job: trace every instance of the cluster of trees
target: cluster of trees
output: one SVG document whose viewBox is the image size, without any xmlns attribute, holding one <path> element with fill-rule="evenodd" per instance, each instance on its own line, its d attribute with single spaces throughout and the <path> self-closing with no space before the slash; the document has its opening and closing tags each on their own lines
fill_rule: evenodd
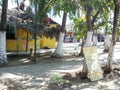
<svg viewBox="0 0 120 90">
<path fill-rule="evenodd" d="M 112 71 L 112 64 L 111 62 L 113 58 L 114 47 L 116 42 L 116 36 L 118 31 L 119 31 L 118 29 L 119 15 L 120 1 L 118 0 L 88 0 L 82 1 L 84 0 L 79 0 L 80 2 L 80 6 L 82 11 L 86 17 L 86 20 L 82 19 L 82 16 L 78 15 L 78 18 L 75 18 L 74 21 L 74 27 L 75 31 L 76 31 L 80 34 L 83 39 L 81 51 L 80 55 L 84 56 L 83 51 L 83 47 L 86 41 L 86 45 L 84 46 L 91 46 L 95 44 L 93 43 L 97 41 L 92 40 L 92 39 L 96 33 L 94 32 L 97 30 L 102 27 L 103 28 L 104 28 L 106 33 L 105 42 L 105 50 L 103 51 L 107 51 L 109 53 L 108 56 L 107 62 L 106 66 L 105 71 L 109 73 Z M 111 41 L 108 34 L 108 31 L 109 33 L 111 29 L 112 39 Z M 114 18 L 110 19 L 111 17 L 112 16 L 114 16 L 112 17 Z M 112 13 L 113 14 L 111 16 L 111 11 Z M 112 19 L 114 21 L 111 21 Z M 88 71 L 86 70 L 85 70 L 86 72 Z"/>
<path fill-rule="evenodd" d="M 81 34 L 83 38 L 83 41 L 82 46 L 86 46 L 88 47 L 93 45 L 92 42 L 95 43 L 92 41 L 92 37 L 95 33 L 95 29 L 96 30 L 101 27 L 103 27 L 107 30 L 110 23 L 109 22 L 110 13 L 113 12 L 114 12 L 114 16 L 112 26 L 113 24 L 113 28 L 111 28 L 112 32 L 112 39 L 109 51 L 108 60 L 107 65 L 106 63 L 107 71 L 107 72 L 111 72 L 112 68 L 111 62 L 113 57 L 113 53 L 116 40 L 116 34 L 118 29 L 118 25 L 120 2 L 119 0 L 29 0 L 31 4 L 31 6 L 33 6 L 37 5 L 38 13 L 38 22 L 41 23 L 46 16 L 47 14 L 51 12 L 54 15 L 61 15 L 61 11 L 63 13 L 62 24 L 61 32 L 60 33 L 59 38 L 56 49 L 52 56 L 55 57 L 63 57 L 63 41 L 64 35 L 66 31 L 65 28 L 66 24 L 66 20 L 67 16 L 70 16 L 71 19 L 74 19 L 75 23 L 74 24 L 76 30 L 80 31 Z M 6 35 L 5 32 L 7 19 L 6 21 L 7 14 L 6 16 L 7 12 L 8 0 L 2 0 L 2 10 L 0 32 L 0 65 L 6 64 L 7 62 L 6 50 L 5 43 Z M 80 12 L 83 12 L 86 18 L 86 20 L 80 20 L 81 17 Z M 84 55 L 82 51 L 83 51 L 81 47 L 81 54 L 79 55 Z M 18 2 L 18 0 L 13 0 L 16 1 Z M 26 0 L 22 0 L 24 1 Z M 85 31 L 82 31 L 83 30 Z"/>
</svg>

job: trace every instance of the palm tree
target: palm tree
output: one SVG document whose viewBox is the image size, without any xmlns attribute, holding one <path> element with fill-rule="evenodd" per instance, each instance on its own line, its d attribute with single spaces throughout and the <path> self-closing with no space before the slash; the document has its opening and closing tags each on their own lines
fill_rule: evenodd
<svg viewBox="0 0 120 90">
<path fill-rule="evenodd" d="M 2 0 L 2 12 L 1 19 L 0 32 L 0 43 L 1 41 L 0 46 L 0 66 L 5 65 L 7 62 L 6 47 L 6 31 L 7 17 L 7 10 L 8 4 L 8 0 Z"/>
</svg>

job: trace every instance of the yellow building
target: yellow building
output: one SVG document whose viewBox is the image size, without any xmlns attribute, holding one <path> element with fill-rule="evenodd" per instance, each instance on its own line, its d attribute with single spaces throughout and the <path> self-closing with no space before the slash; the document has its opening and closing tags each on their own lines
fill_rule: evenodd
<svg viewBox="0 0 120 90">
<path fill-rule="evenodd" d="M 11 29 L 6 31 L 7 36 L 5 37 L 7 37 L 6 44 L 6 50 L 9 51 L 18 51 L 16 52 L 25 51 L 29 51 L 30 49 L 31 48 L 35 49 L 34 48 L 34 42 L 35 44 L 34 40 L 35 41 L 33 36 L 32 33 L 28 32 L 28 31 L 23 29 L 19 29 L 15 31 L 13 28 L 13 30 Z M 38 49 L 43 48 L 47 48 L 45 47 L 50 48 L 55 48 L 56 46 L 56 39 L 54 38 L 52 39 L 48 37 L 48 38 L 44 36 L 43 35 L 41 39 L 38 35 L 37 37 L 36 44 L 36 48 Z M 57 25 L 51 24 L 50 27 L 54 27 Z"/>
<path fill-rule="evenodd" d="M 54 39 L 48 38 L 44 36 L 43 36 L 40 41 L 40 48 L 55 48 L 56 46 L 56 40 Z"/>
<path fill-rule="evenodd" d="M 54 38 L 51 39 L 49 36 L 48 38 L 44 36 L 43 35 L 40 41 L 40 48 L 55 48 L 56 46 L 56 39 Z M 55 27 L 57 27 L 57 24 L 50 24 L 49 28 L 50 26 L 50 28 Z"/>
<path fill-rule="evenodd" d="M 17 30 L 12 34 L 11 35 L 13 35 L 12 39 L 10 36 L 10 32 L 9 35 L 8 37 L 7 35 L 6 46 L 6 50 L 9 51 L 19 51 L 17 52 L 22 51 L 27 51 L 31 49 L 29 48 L 33 48 L 34 50 L 34 38 L 32 38 L 32 36 L 29 31 L 28 33 L 26 30 L 19 29 Z M 37 44 L 36 45 L 37 49 L 40 49 L 40 38 L 37 38 L 36 42 Z"/>
<path fill-rule="evenodd" d="M 32 11 L 32 9 L 33 8 L 29 7 L 25 10 L 27 11 L 19 10 L 18 11 L 19 7 L 18 9 L 8 10 L 7 18 L 7 22 L 6 39 L 7 39 L 6 42 L 6 50 L 9 51 L 26 51 L 31 49 L 29 48 L 33 48 L 34 50 L 34 37 L 33 33 L 34 35 L 35 26 L 36 22 L 35 24 L 35 15 Z M 42 35 L 45 30 L 49 30 L 49 28 L 54 27 L 56 28 L 55 30 L 57 30 L 57 26 L 58 25 L 59 27 L 59 25 L 48 17 L 46 17 L 45 22 L 40 24 L 41 23 L 37 23 L 37 26 L 38 28 L 36 32 L 37 32 L 36 35 L 37 33 L 37 38 L 36 42 L 37 46 L 36 45 L 37 49 L 38 49 L 46 47 L 49 48 L 55 48 L 56 46 L 56 39 L 54 39 L 46 38 L 44 34 L 44 36 L 41 35 L 42 32 Z M 42 36 L 42 37 L 41 39 L 38 35 Z"/>
</svg>

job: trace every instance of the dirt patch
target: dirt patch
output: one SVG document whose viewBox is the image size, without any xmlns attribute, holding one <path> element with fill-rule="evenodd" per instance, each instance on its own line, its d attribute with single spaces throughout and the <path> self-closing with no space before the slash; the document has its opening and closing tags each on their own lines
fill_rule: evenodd
<svg viewBox="0 0 120 90">
<path fill-rule="evenodd" d="M 34 60 L 31 61 L 30 57 L 28 56 L 30 55 L 10 55 L 12 56 L 8 56 L 8 62 L 6 66 L 5 67 L 17 66 L 26 65 L 30 65 L 34 64 Z M 51 53 L 50 55 L 40 54 L 42 55 L 37 55 L 36 59 L 36 63 L 44 62 L 48 63 L 57 62 L 66 61 L 72 58 L 73 59 L 77 57 L 73 55 L 71 56 L 65 56 L 61 58 L 57 58 L 51 57 Z"/>
</svg>

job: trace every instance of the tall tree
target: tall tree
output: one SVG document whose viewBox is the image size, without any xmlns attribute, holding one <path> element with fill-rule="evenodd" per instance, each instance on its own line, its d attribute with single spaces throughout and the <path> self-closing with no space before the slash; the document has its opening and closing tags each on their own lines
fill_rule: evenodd
<svg viewBox="0 0 120 90">
<path fill-rule="evenodd" d="M 6 50 L 6 32 L 7 18 L 7 10 L 8 4 L 8 0 L 2 0 L 2 13 L 1 18 L 0 31 L 0 43 L 1 41 L 0 46 L 0 66 L 1 66 L 7 63 L 7 59 Z"/>
<path fill-rule="evenodd" d="M 120 1 L 118 0 L 113 0 L 114 4 L 114 19 L 113 24 L 112 37 L 112 42 L 111 43 L 109 52 L 107 62 L 106 68 L 106 72 L 110 73 L 112 70 L 112 62 L 114 53 L 114 49 L 116 42 L 116 35 L 118 27 L 118 21 L 119 15 L 120 5 Z"/>
<path fill-rule="evenodd" d="M 92 35 L 93 35 L 94 38 L 94 35 L 93 34 L 96 32 L 94 32 L 96 28 L 96 24 L 98 24 L 98 22 L 102 21 L 102 17 L 103 17 L 105 12 L 106 12 L 107 5 L 110 3 L 108 1 L 110 0 L 103 0 L 105 1 L 99 0 L 80 0 L 80 3 L 81 9 L 84 13 L 86 16 L 87 30 L 88 31 L 87 34 L 86 42 L 86 46 L 92 46 L 94 42 L 94 39 L 92 42 Z"/>
<path fill-rule="evenodd" d="M 114 12 L 114 6 L 113 8 L 114 4 L 110 2 L 113 2 L 111 1 L 110 0 L 108 7 L 107 6 L 108 10 L 106 9 L 108 11 L 104 11 L 104 8 L 103 10 L 104 16 L 102 17 L 104 17 L 106 22 L 107 22 L 104 27 L 105 27 L 105 31 L 104 34 L 105 32 L 104 46 L 104 52 L 108 52 L 109 51 L 111 38 L 109 34 L 113 33 L 112 32 L 112 28 L 111 30 L 113 23 L 113 14 L 110 14 Z"/>
<path fill-rule="evenodd" d="M 66 26 L 67 14 L 68 13 L 64 12 L 63 13 L 62 26 L 60 34 L 58 44 L 57 42 L 57 47 L 54 52 L 52 56 L 53 57 L 63 57 L 63 52 L 64 54 L 63 49 L 63 43 L 64 35 L 66 31 L 65 28 Z"/>
<path fill-rule="evenodd" d="M 82 7 L 85 13 L 86 17 L 87 31 L 86 46 L 88 47 L 93 45 L 92 39 L 95 27 L 94 29 L 95 25 L 96 27 L 96 22 L 98 18 L 99 15 L 103 13 L 99 13 L 102 11 L 103 7 L 106 7 L 107 3 L 107 0 L 102 1 L 98 0 L 83 0 L 85 1 L 81 0 L 80 4 Z M 86 61 L 84 59 L 84 61 L 83 64 L 84 62 L 83 69 L 83 77 L 87 77 L 88 70 L 87 69 Z"/>
<path fill-rule="evenodd" d="M 85 7 L 87 8 L 86 13 L 86 20 L 88 33 L 87 33 L 86 46 L 92 46 L 92 36 L 93 30 L 92 23 L 92 19 L 91 19 L 93 7 L 92 8 L 91 4 L 89 4 Z"/>
<path fill-rule="evenodd" d="M 48 13 L 52 12 L 52 15 L 56 16 L 57 15 L 61 16 L 61 12 L 63 12 L 63 19 L 61 27 L 62 26 L 60 29 L 61 29 L 60 33 L 59 38 L 56 49 L 52 56 L 55 57 L 63 57 L 63 40 L 65 32 L 66 21 L 67 19 L 67 14 L 68 14 L 72 15 L 70 16 L 75 15 L 76 10 L 77 6 L 76 0 L 70 0 L 66 1 L 62 0 L 38 0 L 38 18 L 41 24 L 43 20 L 47 14 Z M 32 2 L 33 5 L 33 1 L 35 4 L 35 0 L 31 0 L 29 1 Z"/>
<path fill-rule="evenodd" d="M 67 17 L 67 13 L 68 14 L 72 15 L 70 16 L 75 15 L 76 11 L 78 7 L 78 5 L 76 1 L 72 0 L 65 1 L 63 0 L 55 0 L 52 7 L 53 7 L 54 12 L 56 15 L 60 15 L 60 12 L 63 11 L 63 13 L 62 26 L 59 38 L 56 49 L 55 50 L 55 51 L 52 56 L 55 57 L 63 57 L 63 41 L 64 35 L 66 31 L 65 29 Z"/>
</svg>

